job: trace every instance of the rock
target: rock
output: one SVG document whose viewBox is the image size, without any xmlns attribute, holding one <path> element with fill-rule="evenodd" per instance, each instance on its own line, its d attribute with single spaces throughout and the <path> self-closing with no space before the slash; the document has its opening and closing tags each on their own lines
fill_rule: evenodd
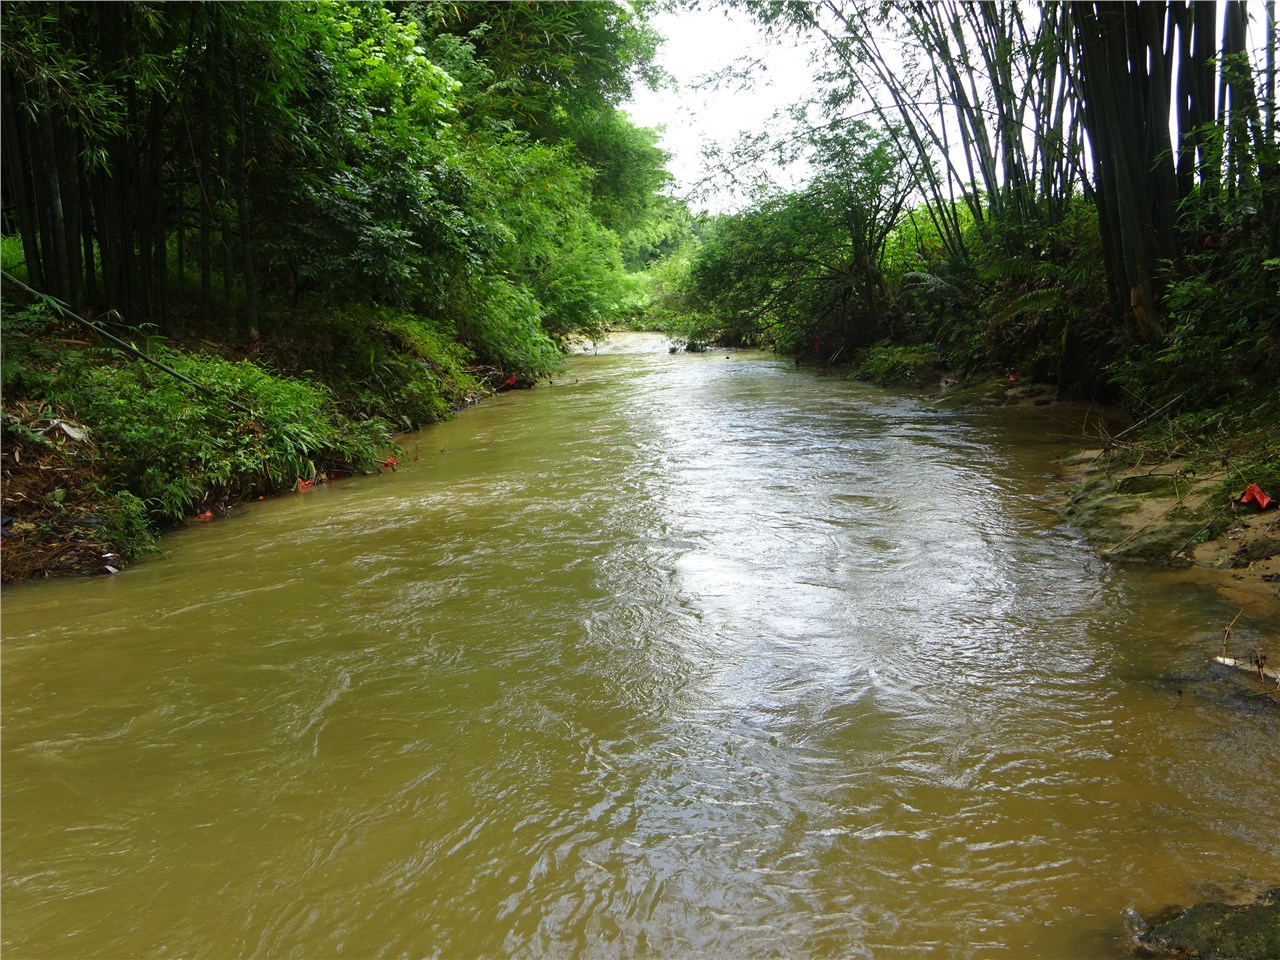
<svg viewBox="0 0 1280 960">
<path fill-rule="evenodd" d="M 1078 450 L 1065 455 L 1059 460 L 1063 467 L 1076 467 L 1084 465 L 1094 465 L 1104 457 L 1105 449 L 1092 449 Z"/>
<path fill-rule="evenodd" d="M 1280 555 L 1280 538 L 1268 537 L 1262 537 L 1241 547 L 1233 554 L 1231 566 L 1237 568 L 1246 567 L 1251 563 L 1268 559 L 1274 556 Z"/>
<path fill-rule="evenodd" d="M 1163 474 L 1149 474 L 1123 478 L 1117 485 L 1117 492 L 1124 495 L 1154 494 L 1178 496 L 1181 492 L 1178 487 L 1177 478 L 1171 475 Z"/>
<path fill-rule="evenodd" d="M 1163 564 L 1175 567 L 1184 567 L 1192 565 L 1192 560 L 1179 550 L 1198 532 L 1199 524 L 1170 524 L 1166 526 L 1157 526 L 1150 530 L 1141 532 L 1105 551 L 1105 555 L 1116 560 Z"/>
<path fill-rule="evenodd" d="M 1172 920 L 1157 924 L 1139 939 L 1144 947 L 1158 955 L 1192 958 L 1199 960 L 1274 960 L 1280 956 L 1280 887 L 1273 887 L 1253 903 L 1240 905 L 1217 902 L 1202 902 L 1185 911 Z"/>
</svg>

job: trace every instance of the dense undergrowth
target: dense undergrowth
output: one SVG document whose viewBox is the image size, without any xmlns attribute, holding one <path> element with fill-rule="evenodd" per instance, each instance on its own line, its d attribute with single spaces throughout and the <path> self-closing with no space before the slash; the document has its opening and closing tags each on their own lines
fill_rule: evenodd
<svg viewBox="0 0 1280 960">
<path fill-rule="evenodd" d="M 3 6 L 4 124 L 4 359 L 5 578 L 92 567 L 89 546 L 125 557 L 166 524 L 330 473 L 369 470 L 396 432 L 435 422 L 485 392 L 532 383 L 556 369 L 571 338 L 596 335 L 634 306 L 622 254 L 643 247 L 668 174 L 656 131 L 636 127 L 621 108 L 635 87 L 659 82 L 648 4 L 224 3 L 208 5 L 14 2 Z"/>
<path fill-rule="evenodd" d="M 3 415 L 5 547 L 4 580 L 115 568 L 151 549 L 160 530 L 185 520 L 213 515 L 236 503 L 284 492 L 302 484 L 378 470 L 396 451 L 394 433 L 436 421 L 491 389 L 492 370 L 473 367 L 471 350 L 425 320 L 386 310 L 334 312 L 309 319 L 305 338 L 282 333 L 254 354 L 212 343 L 176 344 L 157 337 L 134 343 L 146 357 L 134 356 L 93 336 L 45 302 L 6 310 L 3 364 Z"/>
</svg>

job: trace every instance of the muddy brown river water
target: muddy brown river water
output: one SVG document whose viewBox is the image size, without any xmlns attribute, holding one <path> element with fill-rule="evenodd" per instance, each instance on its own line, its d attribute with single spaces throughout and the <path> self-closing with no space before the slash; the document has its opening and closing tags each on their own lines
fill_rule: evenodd
<svg viewBox="0 0 1280 960">
<path fill-rule="evenodd" d="M 748 352 L 669 356 L 661 337 L 628 334 L 582 357 L 553 385 L 500 396 L 409 439 L 400 471 L 242 508 L 223 520 L 167 536 L 161 555 L 110 579 L 22 585 L 3 594 L 3 947 L 7 957 L 1123 957 L 1133 912 L 1280 882 L 1280 710 L 1207 663 L 1236 609 L 1177 575 L 1102 563 L 1048 509 L 1055 456 L 1080 441 L 1074 426 L 1037 416 L 948 410 Z M 1244 617 L 1233 634 L 1239 649 L 1273 641 L 1278 624 Z"/>
</svg>

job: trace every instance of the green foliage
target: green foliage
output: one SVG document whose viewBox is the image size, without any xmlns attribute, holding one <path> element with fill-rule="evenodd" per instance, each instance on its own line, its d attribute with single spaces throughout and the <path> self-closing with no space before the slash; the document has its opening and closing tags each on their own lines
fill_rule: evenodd
<svg viewBox="0 0 1280 960">
<path fill-rule="evenodd" d="M 455 288 L 451 302 L 460 334 L 474 347 L 478 358 L 526 382 L 532 382 L 559 368 L 563 361 L 559 348 L 543 328 L 540 307 L 527 290 L 501 275 L 480 275 Z"/>
<path fill-rule="evenodd" d="M 38 395 L 49 385 L 58 355 L 51 342 L 53 333 L 61 328 L 62 323 L 47 306 L 38 303 L 21 309 L 11 309 L 5 304 L 3 327 L 3 341 L 0 345 L 0 380 L 5 396 L 25 397 Z"/>
<path fill-rule="evenodd" d="M 4 61 L 15 77 L 23 77 L 30 97 L 27 109 L 32 113 L 46 110 L 59 113 L 75 128 L 82 132 L 96 154 L 109 139 L 122 133 L 128 121 L 127 99 L 122 78 L 126 77 L 144 91 L 163 88 L 171 62 L 163 45 L 152 43 L 160 31 L 153 11 L 143 4 L 136 4 L 136 19 L 130 18 L 133 35 L 128 39 L 137 42 L 126 62 L 108 63 L 91 39 L 98 32 L 92 9 L 82 5 L 60 4 L 54 5 L 20 0 L 4 4 L 0 44 Z"/>
<path fill-rule="evenodd" d="M 304 327 L 277 337 L 267 346 L 270 359 L 281 368 L 306 372 L 306 376 L 333 391 L 339 410 L 355 420 L 382 420 L 404 431 L 447 418 L 452 407 L 474 392 L 477 386 L 465 368 L 472 356 L 450 328 L 393 308 L 350 307 L 310 314 Z"/>
<path fill-rule="evenodd" d="M 156 540 L 155 531 L 145 502 L 128 490 L 104 491 L 94 489 L 103 521 L 98 532 L 103 541 L 111 545 L 126 563 L 155 550 Z"/>
<path fill-rule="evenodd" d="M 1035 230 L 1018 226 L 1019 241 L 1014 243 L 1000 224 L 980 225 L 968 219 L 964 239 L 973 259 L 957 260 L 925 233 L 915 255 L 906 255 L 902 236 L 893 241 L 901 262 L 915 267 L 894 275 L 895 293 L 905 318 L 896 334 L 900 340 L 933 345 L 950 367 L 965 375 L 1016 373 L 1039 381 L 1058 383 L 1062 391 L 1096 395 L 1103 391 L 1097 356 L 1112 335 L 1097 241 L 1096 218 L 1091 206 L 1078 199 L 1057 223 Z"/>
<path fill-rule="evenodd" d="M 632 275 L 638 282 L 640 298 L 626 319 L 630 327 L 664 332 L 677 330 L 682 322 L 693 311 L 686 298 L 691 252 L 685 251 L 653 261 L 645 271 Z"/>
<path fill-rule="evenodd" d="M 548 143 L 555 143 L 590 125 L 583 121 L 607 107 L 616 107 L 629 97 L 635 83 L 656 84 L 661 77 L 654 63 L 659 37 L 645 22 L 648 3 L 625 4 L 590 0 L 575 3 L 553 2 L 486 4 L 460 4 L 438 0 L 418 5 L 418 15 L 429 35 L 446 34 L 467 40 L 494 80 L 480 105 L 490 116 L 499 116 Z M 589 147 L 579 155 L 592 164 Z"/>
<path fill-rule="evenodd" d="M 807 144 L 818 172 L 804 189 L 763 198 L 744 212 L 717 220 L 691 266 L 692 299 L 700 312 L 721 318 L 720 340 L 731 343 L 772 342 L 783 350 L 798 351 L 812 339 L 823 360 L 850 348 L 868 344 L 886 333 L 893 307 L 881 266 L 887 239 L 900 218 L 908 186 L 904 161 L 889 135 L 857 120 L 811 131 Z"/>
<path fill-rule="evenodd" d="M 1268 202 L 1280 202 L 1280 183 L 1233 200 L 1207 197 L 1199 190 L 1182 205 L 1183 227 L 1193 249 L 1169 268 L 1163 304 L 1168 324 L 1162 340 L 1153 349 L 1132 353 L 1112 368 L 1117 381 L 1145 402 L 1157 407 L 1177 396 L 1185 406 L 1195 408 L 1273 392 L 1280 383 L 1280 270 L 1265 259 L 1272 240 L 1259 210 Z"/>
<path fill-rule="evenodd" d="M 594 172 L 591 180 L 592 212 L 606 227 L 622 235 L 642 224 L 662 202 L 659 193 L 672 179 L 665 166 L 670 156 L 658 147 L 659 132 L 655 130 L 636 127 L 623 111 L 610 106 L 578 118 L 568 132 L 585 164 Z"/>
<path fill-rule="evenodd" d="M 319 300 L 348 312 L 371 306 L 442 320 L 439 336 L 477 338 L 459 348 L 482 363 L 533 377 L 553 366 L 553 342 L 600 332 L 635 309 L 624 277 L 618 236 L 653 216 L 656 191 L 668 180 L 655 132 L 635 127 L 619 108 L 636 82 L 655 83 L 656 34 L 644 23 L 648 8 L 593 1 L 574 4 L 402 4 L 335 2 L 312 4 L 9 4 L 4 8 L 6 65 L 21 71 L 11 112 L 25 125 L 17 158 L 57 168 L 68 219 L 98 226 L 83 242 L 101 258 L 71 265 L 72 278 L 53 278 L 50 291 L 79 307 L 96 298 L 99 315 L 115 307 L 130 325 L 152 315 L 168 335 L 196 334 L 241 343 L 300 332 L 284 309 Z M 371 411 L 387 383 L 395 386 L 398 423 L 437 417 L 445 394 L 376 347 L 372 359 L 357 360 L 341 347 L 329 366 L 347 372 L 341 394 Z M 42 219 L 28 245 L 56 261 Z M 61 154 L 42 156 L 46 125 Z M 362 399 L 354 382 L 366 374 L 376 380 Z M 82 246 L 71 241 L 66 254 L 78 259 Z M 7 243 L 6 256 L 14 260 L 21 244 Z M 321 319 L 316 339 L 332 340 Z"/>
<path fill-rule="evenodd" d="M 622 257 L 625 268 L 631 271 L 641 271 L 657 262 L 686 251 L 696 243 L 695 224 L 686 205 L 669 197 L 657 197 L 644 218 L 620 236 Z"/>
<path fill-rule="evenodd" d="M 380 321 L 389 335 L 394 337 L 401 349 L 428 367 L 444 382 L 466 386 L 466 366 L 473 358 L 471 351 L 457 341 L 455 332 L 445 328 L 438 322 L 396 311 L 385 310 L 380 313 Z"/>
<path fill-rule="evenodd" d="M 23 249 L 21 237 L 16 234 L 0 236 L 0 268 L 9 273 L 23 280 L 27 279 L 26 274 L 25 252 Z"/>
<path fill-rule="evenodd" d="M 938 380 L 939 356 L 928 348 L 880 344 L 860 352 L 849 377 L 853 379 L 865 380 L 887 386 L 900 386 L 923 387 Z"/>
<path fill-rule="evenodd" d="M 545 263 L 540 273 L 531 279 L 530 288 L 542 306 L 543 328 L 555 341 L 562 342 L 576 334 L 599 340 L 606 326 L 620 319 L 624 312 L 625 279 L 622 270 L 617 236 L 594 220 L 584 218 L 567 224 L 560 238 L 561 246 L 557 256 Z"/>
<path fill-rule="evenodd" d="M 280 489 L 330 463 L 367 464 L 390 425 L 406 429 L 439 420 L 495 382 L 533 382 L 562 363 L 562 345 L 642 313 L 643 289 L 623 268 L 621 233 L 644 233 L 644 262 L 672 249 L 681 211 L 655 196 L 668 179 L 656 132 L 637 128 L 619 108 L 635 84 L 657 81 L 647 3 L 415 4 L 337 2 L 277 4 L 14 3 L 3 6 L 5 129 L 6 204 L 26 188 L 17 220 L 30 236 L 3 238 L 3 266 L 138 344 L 154 339 L 153 353 L 212 391 L 211 395 L 110 351 L 65 349 L 66 327 L 41 311 L 6 310 L 3 366 L 5 397 L 37 397 L 64 406 L 94 431 L 120 536 L 142 542 L 138 503 L 160 519 Z M 198 338 L 210 351 L 251 357 L 294 378 L 211 354 L 189 355 L 161 344 Z M 217 398 L 231 397 L 254 411 L 247 415 Z M 648 225 L 666 217 L 665 233 Z"/>
<path fill-rule="evenodd" d="M 550 343 L 581 333 L 594 336 L 625 312 L 619 242 L 600 216 L 619 221 L 641 215 L 664 176 L 652 133 L 633 128 L 608 102 L 612 93 L 539 89 L 556 117 L 570 116 L 550 103 L 575 98 L 574 126 L 561 123 L 555 138 L 536 139 L 497 119 L 503 99 L 526 84 L 512 64 L 538 59 L 532 44 L 508 47 L 509 37 L 494 36 L 492 19 L 510 26 L 527 14 L 552 33 L 538 35 L 549 45 L 594 42 L 585 36 L 554 34 L 574 23 L 612 23 L 618 18 L 602 4 L 554 11 L 555 16 L 482 4 L 466 12 L 471 26 L 457 34 L 459 9 L 414 8 L 417 22 L 373 4 L 326 7 L 322 26 L 312 25 L 307 41 L 316 63 L 311 95 L 303 105 L 312 133 L 291 159 L 289 175 L 269 181 L 277 223 L 259 248 L 271 275 L 301 294 L 319 293 L 352 307 L 359 302 L 390 305 L 419 315 L 445 317 L 454 334 L 464 336 L 477 361 L 533 379 L 555 366 Z M 612 188 L 581 160 L 578 138 L 608 139 Z M 611 74 L 598 82 L 613 90 L 623 74 Z M 605 56 L 612 42 L 601 35 L 596 55 Z"/>
<path fill-rule="evenodd" d="M 316 292 L 345 301 L 406 304 L 441 275 L 480 255 L 487 231 L 467 209 L 470 186 L 447 142 L 460 84 L 423 55 L 416 24 L 377 4 L 328 4 L 317 7 L 300 36 L 311 64 L 309 81 L 292 110 L 306 135 L 296 139 L 282 163 L 266 168 L 257 182 L 257 208 L 271 217 L 271 229 L 260 234 L 259 253 L 270 274 L 296 291 Z"/>
<path fill-rule="evenodd" d="M 457 327 L 466 335 L 475 334 L 476 355 L 498 367 L 536 377 L 550 368 L 540 368 L 545 349 L 531 340 L 534 321 L 541 326 L 545 338 L 561 342 L 577 334 L 599 338 L 605 326 L 621 318 L 624 306 L 621 291 L 623 272 L 618 238 L 592 214 L 589 188 L 591 171 L 573 163 L 566 149 L 518 140 L 502 140 L 475 154 L 477 179 L 483 179 L 489 200 L 501 214 L 504 241 L 493 252 L 491 261 L 472 271 L 477 275 L 462 298 L 451 287 L 446 294 L 449 311 L 478 310 L 479 315 L 458 316 Z M 507 334 L 493 328 L 499 317 L 514 325 Z"/>
<path fill-rule="evenodd" d="M 386 426 L 375 421 L 355 422 L 339 415 L 330 392 L 312 383 L 271 375 L 251 363 L 160 349 L 156 357 L 205 389 L 195 388 L 138 359 L 112 365 L 84 365 L 68 383 L 63 398 L 82 420 L 91 424 L 113 490 L 126 490 L 146 502 L 153 517 L 174 522 L 193 510 L 279 491 L 330 466 L 370 467 L 386 437 Z M 230 406 L 228 399 L 244 405 L 249 413 Z"/>
</svg>

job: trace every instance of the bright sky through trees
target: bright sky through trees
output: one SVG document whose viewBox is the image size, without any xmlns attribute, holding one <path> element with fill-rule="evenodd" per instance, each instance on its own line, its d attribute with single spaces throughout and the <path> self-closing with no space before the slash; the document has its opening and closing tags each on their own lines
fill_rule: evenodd
<svg viewBox="0 0 1280 960">
<path fill-rule="evenodd" d="M 679 88 L 654 91 L 638 88 L 635 97 L 625 108 L 639 126 L 664 128 L 661 146 L 672 154 L 671 168 L 677 195 L 688 199 L 694 208 L 720 211 L 738 208 L 748 200 L 732 181 L 712 171 L 702 155 L 705 147 L 717 144 L 729 147 L 741 132 L 777 128 L 774 114 L 807 97 L 812 87 L 812 70 L 804 51 L 787 43 L 768 42 L 759 26 L 743 14 L 723 9 L 702 9 L 661 13 L 654 18 L 654 27 L 666 38 L 658 57 Z M 740 81 L 729 79 L 708 87 L 704 82 L 744 60 L 759 60 L 765 71 L 754 72 L 749 90 Z"/>
<path fill-rule="evenodd" d="M 652 23 L 665 39 L 658 60 L 679 86 L 655 92 L 638 86 L 634 98 L 625 108 L 639 126 L 663 129 L 661 146 L 672 154 L 670 169 L 674 176 L 676 195 L 689 201 L 692 208 L 720 212 L 739 209 L 749 202 L 747 170 L 730 176 L 703 155 L 708 146 L 730 147 L 741 133 L 767 130 L 776 136 L 789 120 L 777 115 L 791 105 L 806 100 L 814 93 L 814 68 L 806 51 L 792 42 L 769 41 L 758 23 L 738 11 L 719 7 L 694 10 L 685 9 L 657 14 Z M 1262 70 L 1266 26 L 1260 4 L 1250 5 L 1249 44 L 1256 69 Z M 785 186 L 794 186 L 802 177 L 802 170 L 786 173 L 772 166 L 768 174 Z M 885 35 L 877 40 L 890 56 L 898 41 Z M 1034 6 L 1026 11 L 1027 22 L 1033 26 L 1038 21 Z M 714 83 L 712 77 L 735 71 L 748 77 L 725 77 Z M 1176 127 L 1177 117 L 1171 113 L 1170 124 Z"/>
</svg>

